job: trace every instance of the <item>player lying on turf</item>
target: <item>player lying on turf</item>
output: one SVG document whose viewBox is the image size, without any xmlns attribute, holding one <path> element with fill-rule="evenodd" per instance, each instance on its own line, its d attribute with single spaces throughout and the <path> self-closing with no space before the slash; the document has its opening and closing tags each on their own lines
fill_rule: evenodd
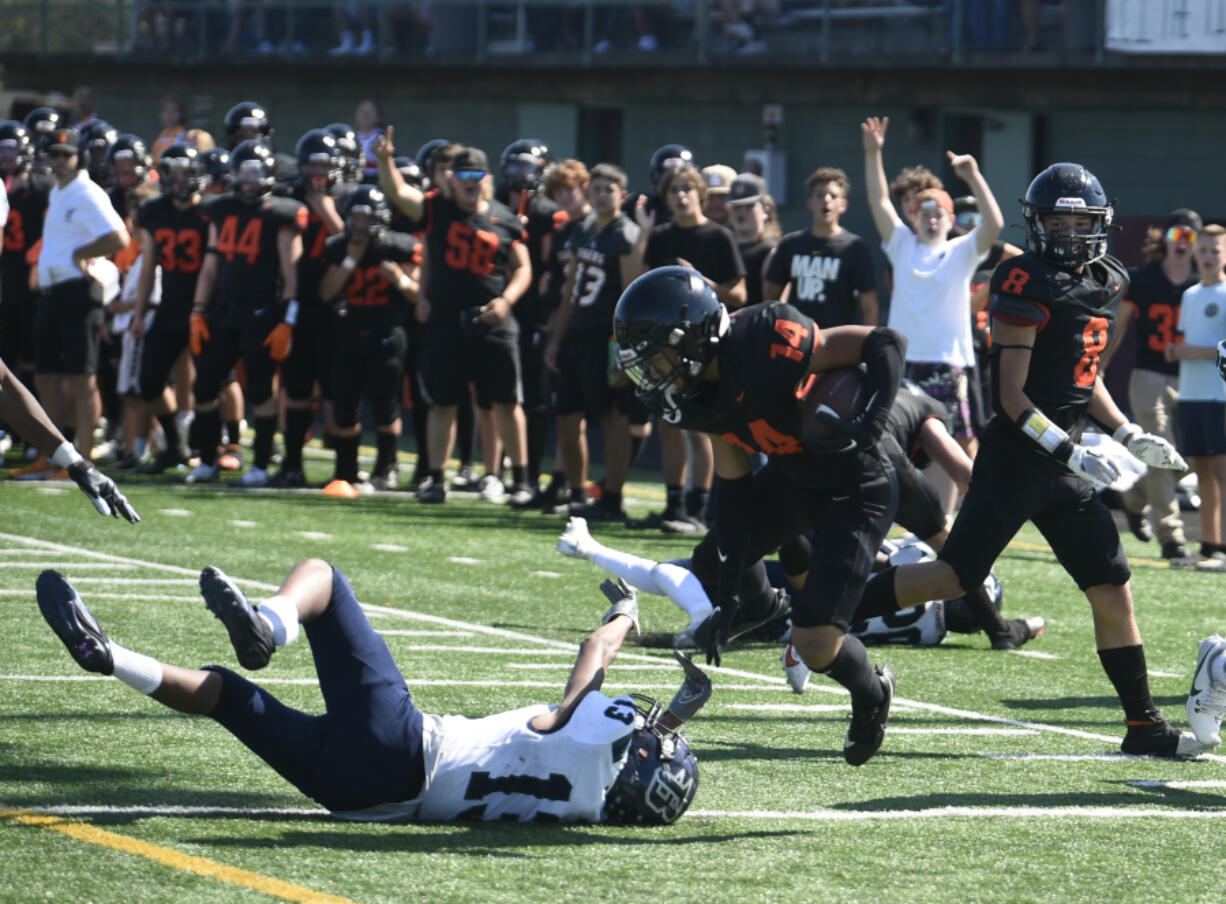
<svg viewBox="0 0 1226 904">
<path fill-rule="evenodd" d="M 678 654 L 687 677 L 668 708 L 643 695 L 606 696 L 599 689 L 628 632 L 638 628 L 638 605 L 633 590 L 607 580 L 601 587 L 612 603 L 601 624 L 582 644 L 559 706 L 533 705 L 481 718 L 428 715 L 418 710 L 383 638 L 373 630 L 345 575 L 320 559 L 299 561 L 274 596 L 254 608 L 234 582 L 212 565 L 203 570 L 199 583 L 206 605 L 225 625 L 241 665 L 250 670 L 266 667 L 276 647 L 294 642 L 304 626 L 327 711 L 320 716 L 288 708 L 261 687 L 223 667 L 178 668 L 124 648 L 107 637 L 72 586 L 57 571 L 43 571 L 37 582 L 38 604 L 48 623 L 84 670 L 113 676 L 175 711 L 212 717 L 303 793 L 341 818 L 369 821 L 503 819 L 656 824 L 673 823 L 691 804 L 698 782 L 697 761 L 679 729 L 710 698 L 711 681 L 696 665 Z"/>
<path fill-rule="evenodd" d="M 694 557 L 658 562 L 608 547 L 592 537 L 584 519 L 572 516 L 557 543 L 557 550 L 565 556 L 585 559 L 638 590 L 667 597 L 690 617 L 690 624 L 673 638 L 676 648 L 702 647 L 713 607 L 710 598 L 711 582 L 700 578 L 705 539 L 695 548 Z M 808 573 L 807 539 L 800 537 L 780 550 L 778 561 L 755 562 L 742 585 L 743 613 L 768 612 L 773 616 L 765 621 L 748 616 L 733 627 L 733 637 L 750 637 L 786 644 L 781 659 L 791 687 L 799 694 L 806 688 L 811 671 L 795 655 L 790 644 L 790 624 L 786 616 L 789 591 L 803 585 Z M 932 601 L 889 615 L 855 621 L 848 631 L 866 644 L 907 644 L 932 647 L 941 643 L 948 632 L 971 634 L 980 631 L 979 620 L 961 598 L 945 601 Z M 935 559 L 933 551 L 919 540 L 900 543 L 884 540 L 879 551 L 880 567 Z M 999 581 L 991 573 L 984 583 L 984 594 L 999 611 L 1003 595 Z M 1031 637 L 1041 634 L 1046 624 L 1040 616 L 1017 620 Z M 767 583 L 759 591 L 748 579 L 748 575 L 760 572 Z M 765 606 L 756 603 L 757 597 L 770 596 Z"/>
</svg>

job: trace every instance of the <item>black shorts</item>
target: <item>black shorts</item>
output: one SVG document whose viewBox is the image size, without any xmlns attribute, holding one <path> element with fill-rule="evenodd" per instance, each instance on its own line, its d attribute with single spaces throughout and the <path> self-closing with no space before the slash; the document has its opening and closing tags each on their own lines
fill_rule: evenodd
<svg viewBox="0 0 1226 904">
<path fill-rule="evenodd" d="M 328 399 L 333 398 L 334 391 L 332 383 L 338 335 L 341 329 L 341 319 L 317 301 L 315 310 L 302 316 L 295 327 L 290 354 L 280 367 L 288 398 L 299 400 L 307 400 L 313 397 L 315 383 L 319 383 L 322 397 Z"/>
<path fill-rule="evenodd" d="M 1226 403 L 1214 401 L 1181 401 L 1177 402 L 1177 420 L 1180 452 L 1185 456 L 1208 457 L 1226 454 Z"/>
<path fill-rule="evenodd" d="M 334 417 L 337 427 L 348 428 L 357 424 L 358 409 L 363 396 L 370 400 L 376 425 L 385 426 L 396 420 L 400 413 L 400 398 L 407 341 L 404 328 L 396 327 L 388 331 L 369 332 L 345 329 L 337 339 L 333 365 Z"/>
<path fill-rule="evenodd" d="M 175 364 L 184 349 L 188 347 L 190 335 L 190 307 L 179 305 L 169 309 L 164 303 L 157 311 L 144 340 L 140 363 L 139 384 L 141 397 L 147 401 L 159 398 L 168 383 Z"/>
<path fill-rule="evenodd" d="M 626 413 L 634 391 L 630 385 L 615 388 L 610 385 L 610 377 L 620 378 L 620 371 L 610 369 L 609 345 L 611 340 L 607 328 L 571 330 L 567 332 L 559 357 L 559 374 L 556 396 L 556 412 L 560 415 L 582 413 L 589 419 L 598 420 L 610 411 L 615 410 Z"/>
<path fill-rule="evenodd" d="M 522 404 L 522 394 L 517 321 L 510 315 L 492 329 L 473 323 L 462 328 L 457 315 L 428 325 L 421 361 L 423 391 L 429 405 L 458 406 L 468 392 L 468 383 L 472 382 L 476 388 L 478 405 L 486 409 L 492 404 Z"/>
<path fill-rule="evenodd" d="M 1026 521 L 1031 520 L 1050 545 L 1056 557 L 1081 590 L 1104 584 L 1122 586 L 1130 579 L 1130 570 L 1113 517 L 1091 485 L 1059 464 L 1022 445 L 1023 439 L 1008 435 L 1009 428 L 994 420 L 983 433 L 981 446 L 975 460 L 970 487 L 939 557 L 953 568 L 963 589 L 978 586 L 987 576 L 993 564 Z"/>
<path fill-rule="evenodd" d="M 268 307 L 258 313 L 250 314 L 244 322 L 226 318 L 218 325 L 210 314 L 210 340 L 205 343 L 200 357 L 196 359 L 196 377 L 193 389 L 197 402 L 207 402 L 217 399 L 223 386 L 232 381 L 232 372 L 238 360 L 242 358 L 246 375 L 245 394 L 252 405 L 260 405 L 272 396 L 272 380 L 276 367 L 263 343 L 272 330 L 281 320 L 281 311 Z"/>
<path fill-rule="evenodd" d="M 32 364 L 36 359 L 36 338 L 37 295 L 30 290 L 28 283 L 28 269 L 24 275 L 6 268 L 0 269 L 0 356 L 15 370 L 21 363 Z"/>
<path fill-rule="evenodd" d="M 895 522 L 924 541 L 940 532 L 946 526 L 946 516 L 935 486 L 914 464 L 902 450 L 892 436 L 884 436 L 881 444 L 896 472 L 898 487 L 898 500 Z"/>
<path fill-rule="evenodd" d="M 424 783 L 423 719 L 383 638 L 372 628 L 343 573 L 334 569 L 331 599 L 323 615 L 304 625 L 327 714 L 315 716 L 286 706 L 266 690 L 231 671 L 215 666 L 206 667 L 223 678 L 219 701 L 210 716 L 303 793 L 331 811 L 360 810 L 380 804 L 408 801 L 418 796 Z"/>
<path fill-rule="evenodd" d="M 47 374 L 92 375 L 97 372 L 100 347 L 105 318 L 105 309 L 100 299 L 94 297 L 93 289 L 98 283 L 82 277 L 53 285 L 38 297 L 35 330 L 35 354 L 36 372 Z"/>
</svg>

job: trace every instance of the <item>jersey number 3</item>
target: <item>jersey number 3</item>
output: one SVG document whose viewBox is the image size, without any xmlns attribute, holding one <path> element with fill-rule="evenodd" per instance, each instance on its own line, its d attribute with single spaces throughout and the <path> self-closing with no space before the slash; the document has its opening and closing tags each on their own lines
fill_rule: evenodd
<svg viewBox="0 0 1226 904">
<path fill-rule="evenodd" d="M 1090 318 L 1082 333 L 1083 352 L 1075 368 L 1074 374 L 1076 385 L 1080 387 L 1091 387 L 1097 378 L 1099 357 L 1108 344 L 1109 321 L 1104 317 L 1096 316 Z"/>
</svg>

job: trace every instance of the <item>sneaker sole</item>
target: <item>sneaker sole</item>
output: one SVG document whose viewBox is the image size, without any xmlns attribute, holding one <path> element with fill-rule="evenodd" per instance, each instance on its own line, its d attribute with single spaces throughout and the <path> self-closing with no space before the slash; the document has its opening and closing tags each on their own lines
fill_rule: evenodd
<svg viewBox="0 0 1226 904">
<path fill-rule="evenodd" d="M 209 566 L 202 571 L 200 578 L 200 590 L 207 607 L 225 626 L 240 665 L 249 670 L 257 670 L 267 665 L 274 648 L 271 632 L 242 593 L 219 569 Z"/>
<path fill-rule="evenodd" d="M 41 613 L 58 638 L 62 641 L 77 664 L 87 671 L 109 675 L 113 673 L 113 663 L 107 637 L 89 612 L 74 589 L 58 571 L 47 570 L 41 573 L 36 583 L 36 595 Z"/>
</svg>

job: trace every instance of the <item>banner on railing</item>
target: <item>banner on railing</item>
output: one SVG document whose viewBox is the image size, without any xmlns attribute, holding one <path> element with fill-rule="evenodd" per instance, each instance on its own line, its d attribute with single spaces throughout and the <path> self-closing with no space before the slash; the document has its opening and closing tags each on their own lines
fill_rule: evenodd
<svg viewBox="0 0 1226 904">
<path fill-rule="evenodd" d="M 1106 17 L 1106 50 L 1124 53 L 1187 54 L 1226 54 L 1226 0 L 1107 0 Z"/>
</svg>

